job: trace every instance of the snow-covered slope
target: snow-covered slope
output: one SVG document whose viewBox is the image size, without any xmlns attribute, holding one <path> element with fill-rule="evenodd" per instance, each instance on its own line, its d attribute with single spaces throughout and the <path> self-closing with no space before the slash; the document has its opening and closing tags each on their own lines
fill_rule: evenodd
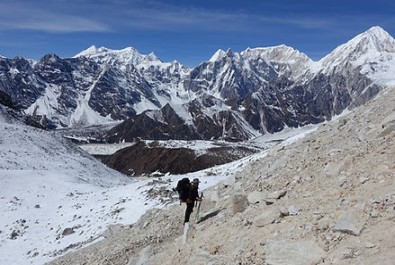
<svg viewBox="0 0 395 265">
<path fill-rule="evenodd" d="M 109 225 L 118 224 L 130 224 L 136 221 L 146 210 L 164 206 L 156 199 L 148 200 L 144 192 L 150 189 L 149 180 L 133 180 L 107 167 L 56 133 L 36 129 L 20 123 L 7 115 L 5 108 L 0 105 L 0 213 L 0 264 L 11 264 L 15 265 L 34 264 L 40 265 L 58 256 L 70 249 L 75 249 L 94 241 L 103 239 L 103 233 Z M 208 187 L 226 177 L 225 173 L 216 177 L 202 178 L 202 187 Z M 176 176 L 174 182 L 180 177 Z"/>
<path fill-rule="evenodd" d="M 122 224 L 132 224 L 149 209 L 156 207 L 163 208 L 166 197 L 147 198 L 147 191 L 152 190 L 152 180 L 143 180 L 130 179 L 106 167 L 86 153 L 55 133 L 31 128 L 14 121 L 0 104 L 0 184 L 2 188 L 0 194 L 0 264 L 11 264 L 15 265 L 34 264 L 40 265 L 55 258 L 69 250 L 74 250 L 91 242 L 103 239 L 105 230 L 111 225 Z M 265 154 L 261 153 L 254 158 L 249 158 L 200 172 L 174 176 L 168 175 L 162 178 L 164 186 L 168 189 L 175 186 L 177 180 L 186 176 L 191 179 L 198 177 L 201 181 L 201 189 L 203 190 L 230 176 L 248 162 Z M 298 134 L 297 129 L 278 136 L 272 135 L 268 138 L 257 139 L 260 145 L 266 141 L 271 142 Z M 155 179 L 153 183 L 160 183 L 160 179 Z M 312 129 L 305 127 L 304 131 Z"/>
<path fill-rule="evenodd" d="M 361 73 L 367 76 L 379 84 L 389 86 L 394 86 L 395 82 L 394 78 L 395 74 L 395 39 L 380 27 L 373 27 L 368 30 L 358 35 L 345 44 L 341 45 L 328 55 L 320 60 L 324 74 L 342 70 L 347 64 L 351 64 L 352 67 L 359 69 Z"/>
<path fill-rule="evenodd" d="M 0 224 L 0 264 L 41 264 L 56 254 L 58 250 L 81 241 L 89 241 L 98 237 L 105 226 L 119 220 L 123 215 L 110 212 L 118 207 L 127 204 L 128 199 L 121 198 L 126 201 L 120 202 L 119 191 L 128 192 L 128 185 L 135 185 L 133 181 L 115 171 L 110 169 L 99 163 L 92 157 L 64 139 L 52 133 L 26 126 L 17 122 L 9 123 L 11 119 L 6 117 L 6 112 L 1 112 L 0 117 L 0 209 L 1 213 Z M 134 216 L 125 216 L 127 220 L 133 220 Z"/>
</svg>

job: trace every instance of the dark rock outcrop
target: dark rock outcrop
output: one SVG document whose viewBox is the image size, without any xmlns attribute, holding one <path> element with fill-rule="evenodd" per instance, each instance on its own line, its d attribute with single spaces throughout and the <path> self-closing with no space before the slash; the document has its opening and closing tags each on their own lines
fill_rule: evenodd
<svg viewBox="0 0 395 265">
<path fill-rule="evenodd" d="M 224 146 L 220 146 L 209 149 L 206 153 L 199 155 L 192 150 L 187 148 L 167 148 L 158 146 L 155 142 L 148 144 L 142 141 L 138 141 L 134 145 L 120 150 L 110 156 L 105 156 L 99 157 L 103 163 L 116 170 L 127 175 L 134 175 L 138 176 L 144 174 L 149 174 L 153 172 L 169 173 L 174 174 L 184 174 L 189 172 L 193 172 L 212 167 L 216 165 L 224 164 L 241 158 L 256 152 L 256 150 L 240 147 L 236 148 Z"/>
</svg>

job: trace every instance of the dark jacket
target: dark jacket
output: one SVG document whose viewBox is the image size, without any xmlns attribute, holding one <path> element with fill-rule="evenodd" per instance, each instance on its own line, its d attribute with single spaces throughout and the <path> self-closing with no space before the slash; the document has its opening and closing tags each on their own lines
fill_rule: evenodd
<svg viewBox="0 0 395 265">
<path fill-rule="evenodd" d="M 198 187 L 199 186 L 191 185 L 189 190 L 187 199 L 187 203 L 194 203 L 198 198 L 199 200 Z"/>
</svg>

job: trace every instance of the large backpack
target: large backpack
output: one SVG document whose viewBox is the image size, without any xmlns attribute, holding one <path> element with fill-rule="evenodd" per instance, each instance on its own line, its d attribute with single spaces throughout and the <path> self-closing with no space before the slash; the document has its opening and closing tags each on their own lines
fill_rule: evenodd
<svg viewBox="0 0 395 265">
<path fill-rule="evenodd" d="M 178 193 L 180 201 L 181 202 L 186 202 L 188 196 L 190 184 L 190 182 L 189 178 L 184 178 L 180 180 L 179 180 L 175 189 Z"/>
</svg>

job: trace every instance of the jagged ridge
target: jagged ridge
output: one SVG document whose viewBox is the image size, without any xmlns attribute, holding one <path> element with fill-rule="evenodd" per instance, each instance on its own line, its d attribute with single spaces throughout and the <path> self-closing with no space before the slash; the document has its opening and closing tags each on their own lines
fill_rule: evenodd
<svg viewBox="0 0 395 265">
<path fill-rule="evenodd" d="M 34 62 L 21 58 L 9 59 L 0 57 L 0 90 L 6 93 L 29 114 L 46 116 L 53 127 L 81 126 L 127 120 L 129 132 L 122 129 L 123 133 L 111 132 L 107 141 L 120 141 L 149 136 L 155 139 L 169 139 L 170 136 L 183 139 L 212 139 L 245 140 L 262 133 L 279 131 L 286 127 L 295 127 L 328 120 L 348 107 L 358 106 L 373 97 L 383 85 L 394 83 L 395 40 L 380 27 L 373 27 L 335 50 L 317 63 L 304 54 L 283 44 L 275 47 L 248 49 L 240 53 L 219 50 L 207 61 L 194 68 L 190 69 L 175 61 L 167 63 L 163 62 L 153 54 L 143 55 L 133 48 L 119 50 L 91 47 L 72 58 L 62 59 L 55 55 L 44 56 L 40 61 Z M 150 127 L 164 127 L 161 120 L 152 119 L 148 116 L 177 121 L 178 126 L 188 128 L 189 134 L 168 134 L 168 129 L 152 135 Z M 147 129 L 134 121 L 149 120 L 151 124 Z M 196 104 L 197 100 L 202 100 L 206 104 Z M 163 117 L 166 113 L 174 117 Z M 214 103 L 219 108 L 212 108 Z M 173 124 L 166 124 L 170 129 Z"/>
</svg>

